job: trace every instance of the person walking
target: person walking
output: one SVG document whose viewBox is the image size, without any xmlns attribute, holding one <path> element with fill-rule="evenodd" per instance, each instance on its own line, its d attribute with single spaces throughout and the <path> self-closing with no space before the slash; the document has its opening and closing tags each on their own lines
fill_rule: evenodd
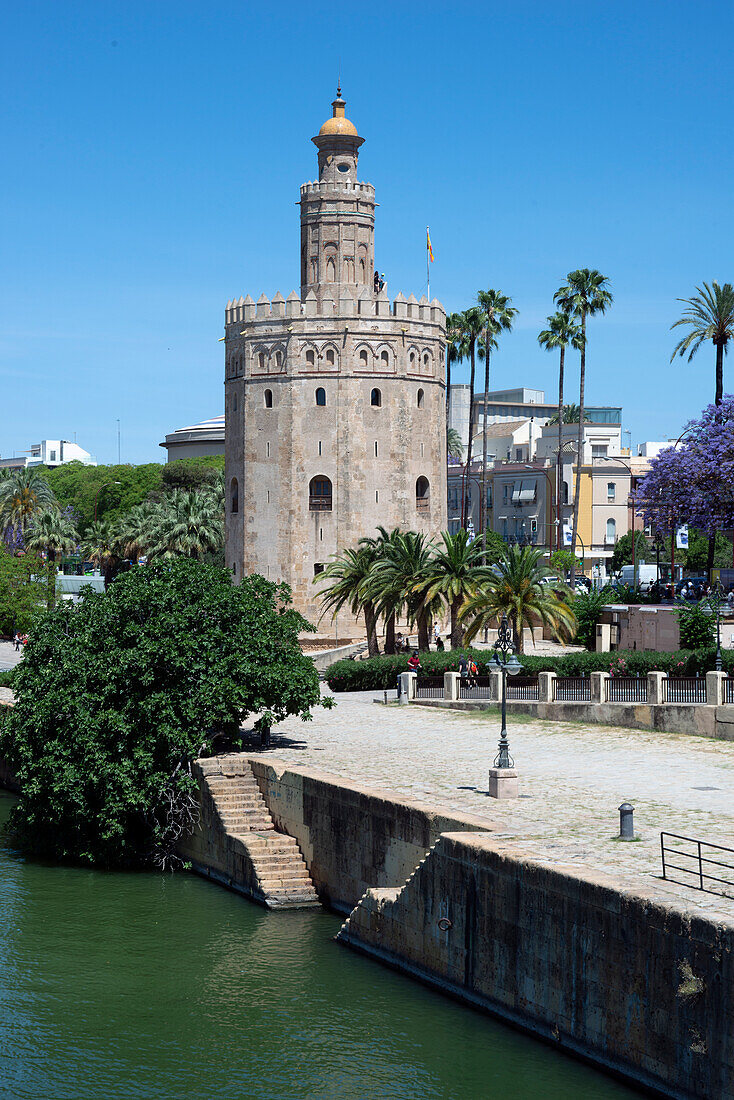
<svg viewBox="0 0 734 1100">
<path fill-rule="evenodd" d="M 15 648 L 15 652 L 18 652 L 20 649 L 20 635 L 16 630 L 13 640 Z"/>
</svg>

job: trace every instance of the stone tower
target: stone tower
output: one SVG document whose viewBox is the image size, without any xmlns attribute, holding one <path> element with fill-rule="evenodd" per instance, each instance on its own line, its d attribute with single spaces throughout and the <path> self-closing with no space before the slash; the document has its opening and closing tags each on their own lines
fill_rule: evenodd
<svg viewBox="0 0 734 1100">
<path fill-rule="evenodd" d="M 237 581 L 253 571 L 291 585 L 295 606 L 316 624 L 321 610 L 313 580 L 333 554 L 376 532 L 377 526 L 418 530 L 434 535 L 446 527 L 445 384 L 445 312 L 439 301 L 398 294 L 392 302 L 374 283 L 374 187 L 357 180 L 358 153 L 363 140 L 347 116 L 339 88 L 331 116 L 312 140 L 318 149 L 319 180 L 301 186 L 301 293 L 229 301 L 225 313 L 226 561 Z"/>
</svg>

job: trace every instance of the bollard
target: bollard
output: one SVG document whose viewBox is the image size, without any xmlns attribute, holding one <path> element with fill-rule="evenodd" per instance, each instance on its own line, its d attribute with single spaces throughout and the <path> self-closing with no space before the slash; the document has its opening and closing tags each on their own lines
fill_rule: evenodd
<svg viewBox="0 0 734 1100">
<path fill-rule="evenodd" d="M 388 697 L 388 693 L 386 689 L 384 692 L 384 704 L 387 705 L 388 700 L 387 695 Z"/>
<path fill-rule="evenodd" d="M 629 840 L 634 839 L 634 827 L 633 818 L 634 808 L 630 803 L 624 802 L 619 806 L 620 820 L 620 831 L 619 835 L 621 839 Z"/>
</svg>

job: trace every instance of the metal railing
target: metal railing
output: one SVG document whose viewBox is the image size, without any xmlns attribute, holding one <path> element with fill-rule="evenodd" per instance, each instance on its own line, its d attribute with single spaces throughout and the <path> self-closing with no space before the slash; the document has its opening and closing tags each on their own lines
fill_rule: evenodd
<svg viewBox="0 0 734 1100">
<path fill-rule="evenodd" d="M 612 676 L 606 682 L 606 702 L 647 702 L 647 678 L 633 677 L 624 677 Z"/>
<path fill-rule="evenodd" d="M 506 698 L 509 700 L 524 700 L 537 701 L 539 698 L 539 682 L 537 677 L 508 677 L 507 684 L 507 693 Z"/>
<path fill-rule="evenodd" d="M 729 676 L 723 680 L 723 700 L 724 704 L 734 704 L 734 677 Z"/>
<path fill-rule="evenodd" d="M 553 701 L 563 702 L 574 701 L 591 702 L 591 688 L 590 679 L 583 677 L 557 677 L 553 682 Z"/>
<path fill-rule="evenodd" d="M 678 884 L 713 893 L 719 893 L 729 897 L 734 897 L 734 849 L 669 832 L 661 832 L 662 878 Z M 731 862 L 725 862 L 721 857 L 722 852 L 733 858 Z M 679 879 L 669 875 L 671 870 L 685 877 Z M 666 845 L 666 838 L 680 842 L 675 845 Z M 731 872 L 729 879 L 720 875 L 726 872 Z M 704 850 L 712 852 L 711 856 L 704 854 Z M 671 856 L 679 862 L 671 862 Z"/>
<path fill-rule="evenodd" d="M 416 497 L 416 507 L 418 511 L 428 511 L 430 507 L 430 497 Z"/>
<path fill-rule="evenodd" d="M 312 496 L 309 497 L 309 509 L 317 511 L 325 510 L 332 510 L 332 496 Z"/>
<path fill-rule="evenodd" d="M 444 678 L 442 674 L 441 676 L 434 676 L 418 677 L 416 681 L 415 698 L 444 699 Z"/>
<path fill-rule="evenodd" d="M 489 675 L 478 675 L 473 677 L 461 678 L 459 685 L 459 699 L 491 699 L 491 681 Z"/>
<path fill-rule="evenodd" d="M 706 703 L 706 683 L 705 678 L 693 677 L 678 677 L 674 678 L 668 677 L 664 682 L 664 689 L 665 703 Z"/>
</svg>

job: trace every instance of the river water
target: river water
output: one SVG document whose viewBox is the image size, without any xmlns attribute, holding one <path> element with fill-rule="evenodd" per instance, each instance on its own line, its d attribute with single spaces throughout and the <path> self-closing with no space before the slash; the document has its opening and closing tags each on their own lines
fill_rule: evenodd
<svg viewBox="0 0 734 1100">
<path fill-rule="evenodd" d="M 0 851 L 0 1097 L 40 1100 L 159 1100 L 317 1100 L 476 1100 L 490 1096 L 510 1100 L 622 1100 L 639 1094 L 540 1043 L 333 943 L 340 918 L 317 911 L 272 913 L 193 875 L 113 874 L 50 866 L 22 860 L 3 836 Z M 0 823 L 4 821 L 12 800 L 0 793 Z"/>
</svg>

